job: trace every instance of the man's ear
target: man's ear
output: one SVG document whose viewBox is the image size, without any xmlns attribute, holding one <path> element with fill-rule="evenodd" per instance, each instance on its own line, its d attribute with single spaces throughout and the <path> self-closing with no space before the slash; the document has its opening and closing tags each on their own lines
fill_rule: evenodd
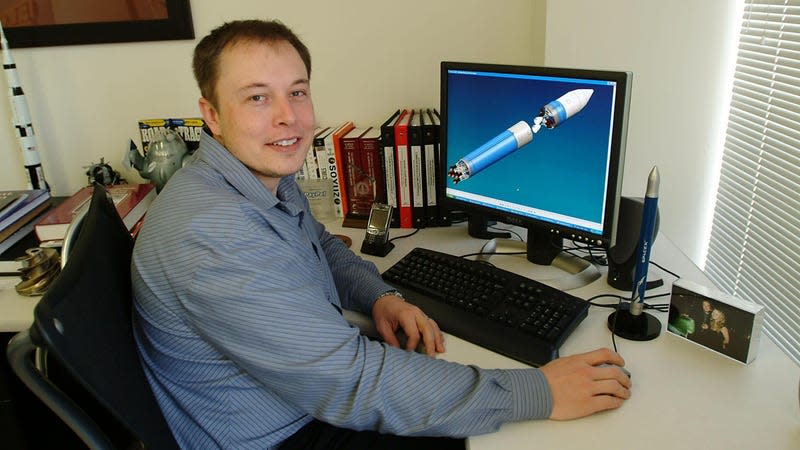
<svg viewBox="0 0 800 450">
<path fill-rule="evenodd" d="M 214 106 L 205 98 L 201 97 L 198 102 L 199 108 L 205 122 L 215 137 L 221 135 L 221 128 L 219 122 L 219 115 Z"/>
</svg>

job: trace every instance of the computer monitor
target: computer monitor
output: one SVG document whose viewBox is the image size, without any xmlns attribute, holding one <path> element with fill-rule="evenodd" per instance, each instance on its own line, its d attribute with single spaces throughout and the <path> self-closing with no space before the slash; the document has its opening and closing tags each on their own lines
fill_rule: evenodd
<svg viewBox="0 0 800 450">
<path fill-rule="evenodd" d="M 549 265 L 562 251 L 563 239 L 610 248 L 614 243 L 624 160 L 627 120 L 632 75 L 628 72 L 500 65 L 460 62 L 441 62 L 441 165 L 443 172 L 442 195 L 451 210 L 462 210 L 469 215 L 471 236 L 492 237 L 485 224 L 491 220 L 527 227 L 527 258 L 534 263 Z"/>
</svg>

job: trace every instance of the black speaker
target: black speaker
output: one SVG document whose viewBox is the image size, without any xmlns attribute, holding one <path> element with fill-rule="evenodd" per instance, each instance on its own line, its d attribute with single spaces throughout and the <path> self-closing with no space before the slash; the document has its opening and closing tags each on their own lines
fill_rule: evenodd
<svg viewBox="0 0 800 450">
<path fill-rule="evenodd" d="M 644 202 L 643 198 L 621 197 L 619 210 L 615 245 L 608 250 L 608 273 L 607 280 L 608 284 L 617 289 L 625 291 L 632 291 L 636 259 L 635 255 L 638 245 L 642 219 Z M 659 222 L 659 215 L 657 210 L 654 231 L 654 236 L 658 234 Z"/>
</svg>

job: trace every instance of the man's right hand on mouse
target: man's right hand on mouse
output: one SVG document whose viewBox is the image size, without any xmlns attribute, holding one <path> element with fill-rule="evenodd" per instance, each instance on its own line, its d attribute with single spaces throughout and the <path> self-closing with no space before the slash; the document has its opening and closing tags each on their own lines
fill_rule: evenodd
<svg viewBox="0 0 800 450">
<path fill-rule="evenodd" d="M 618 408 L 631 396 L 631 379 L 616 367 L 596 367 L 601 364 L 610 364 L 622 367 L 626 363 L 618 353 L 606 348 L 589 352 L 557 359 L 541 367 L 550 386 L 552 398 L 552 410 L 549 418 L 555 420 L 568 420 L 587 416 L 600 411 Z"/>
</svg>

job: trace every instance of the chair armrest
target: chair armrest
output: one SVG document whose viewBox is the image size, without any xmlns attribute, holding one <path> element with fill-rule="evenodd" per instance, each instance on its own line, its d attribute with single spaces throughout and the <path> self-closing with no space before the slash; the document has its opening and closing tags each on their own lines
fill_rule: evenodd
<svg viewBox="0 0 800 450">
<path fill-rule="evenodd" d="M 37 348 L 31 340 L 28 329 L 18 333 L 9 341 L 6 352 L 11 368 L 16 375 L 34 394 L 38 398 L 75 432 L 82 441 L 91 449 L 114 449 L 113 444 L 99 426 L 61 390 L 36 369 L 33 363 L 33 355 Z"/>
<path fill-rule="evenodd" d="M 380 336 L 371 317 L 359 312 L 345 309 L 343 311 L 343 315 L 347 322 L 361 330 L 361 334 L 374 339 L 380 339 Z"/>
</svg>

